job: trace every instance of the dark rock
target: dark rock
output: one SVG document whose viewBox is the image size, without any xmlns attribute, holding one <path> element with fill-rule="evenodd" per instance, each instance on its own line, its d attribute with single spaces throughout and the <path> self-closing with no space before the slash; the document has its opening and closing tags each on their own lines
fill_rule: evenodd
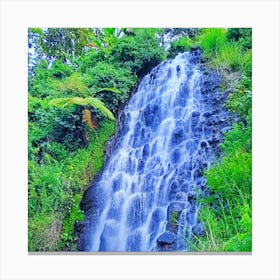
<svg viewBox="0 0 280 280">
<path fill-rule="evenodd" d="M 179 149 L 176 149 L 172 154 L 172 162 L 174 163 L 178 163 L 179 162 L 181 157 L 181 153 Z"/>
<path fill-rule="evenodd" d="M 196 192 L 192 191 L 188 193 L 188 200 L 196 200 Z"/>
<path fill-rule="evenodd" d="M 196 208 L 195 204 L 191 204 L 191 206 L 186 215 L 186 221 L 189 226 L 191 226 L 195 224 L 196 218 Z"/>
<path fill-rule="evenodd" d="M 172 76 L 172 73 L 171 68 L 169 68 L 167 73 L 167 77 L 169 80 Z"/>
<path fill-rule="evenodd" d="M 173 147 L 173 145 L 177 145 L 179 144 L 186 139 L 186 134 L 184 132 L 182 128 L 178 128 L 176 129 L 175 129 L 172 135 L 171 141 L 172 145 Z"/>
<path fill-rule="evenodd" d="M 199 117 L 200 116 L 200 112 L 192 112 L 192 118 Z"/>
<path fill-rule="evenodd" d="M 213 115 L 214 114 L 213 110 L 212 112 L 206 112 L 202 115 L 206 118 L 207 118 Z"/>
<path fill-rule="evenodd" d="M 200 223 L 195 224 L 192 229 L 193 234 L 197 236 L 203 236 L 205 235 L 205 231 L 202 223 L 198 222 Z"/>
<path fill-rule="evenodd" d="M 75 231 L 78 233 L 82 232 L 84 230 L 85 224 L 81 222 L 77 222 L 77 220 L 74 225 Z"/>
<path fill-rule="evenodd" d="M 200 169 L 198 169 L 194 171 L 194 179 L 197 179 L 203 175 L 203 171 Z"/>
<path fill-rule="evenodd" d="M 183 210 L 186 206 L 186 203 L 180 202 L 171 202 L 168 207 L 168 213 L 171 214 L 173 212 L 179 212 L 179 213 L 183 211 Z"/>
<path fill-rule="evenodd" d="M 167 231 L 166 231 L 160 235 L 157 240 L 157 241 L 160 246 L 173 244 L 176 240 L 176 236 L 173 232 Z"/>
<path fill-rule="evenodd" d="M 186 82 L 182 83 L 181 87 L 180 85 L 179 93 L 178 93 L 176 98 L 174 102 L 175 107 L 176 105 L 180 107 L 185 107 L 186 105 L 186 100 L 188 99 L 189 93 L 189 88 L 187 80 Z"/>
<path fill-rule="evenodd" d="M 145 161 L 144 160 L 140 160 L 139 159 L 137 168 L 138 174 L 143 174 L 145 165 Z"/>
<path fill-rule="evenodd" d="M 158 105 L 156 104 L 148 104 L 145 109 L 143 115 L 143 120 L 144 124 L 148 127 L 151 126 L 158 125 L 160 121 L 160 115 L 159 117 L 160 111 L 160 109 Z"/>
<path fill-rule="evenodd" d="M 207 147 L 207 142 L 205 141 L 201 141 L 200 144 L 201 147 L 203 148 Z"/>
<path fill-rule="evenodd" d="M 189 191 L 189 185 L 187 184 L 183 184 L 181 188 L 182 192 L 186 192 Z"/>
<path fill-rule="evenodd" d="M 173 182 L 170 187 L 171 192 L 177 192 L 178 190 L 178 184 L 175 182 Z"/>
<path fill-rule="evenodd" d="M 148 157 L 150 152 L 150 148 L 148 144 L 145 144 L 143 148 L 142 157 L 143 159 L 147 159 L 147 157 Z"/>
</svg>

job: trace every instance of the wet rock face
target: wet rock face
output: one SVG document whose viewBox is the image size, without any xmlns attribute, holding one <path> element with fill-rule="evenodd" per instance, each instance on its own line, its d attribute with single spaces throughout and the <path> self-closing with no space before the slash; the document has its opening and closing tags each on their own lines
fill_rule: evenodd
<svg viewBox="0 0 280 280">
<path fill-rule="evenodd" d="M 172 232 L 170 231 L 166 231 L 160 235 L 157 240 L 158 244 L 161 246 L 174 244 L 176 239 L 176 235 Z"/>
<path fill-rule="evenodd" d="M 192 229 L 193 234 L 197 236 L 204 236 L 205 234 L 205 232 L 204 227 L 202 223 L 197 223 L 197 225 L 196 223 Z"/>
<path fill-rule="evenodd" d="M 201 51 L 197 49 L 190 53 L 181 54 L 173 60 L 164 62 L 143 78 L 136 93 L 132 97 L 122 113 L 121 120 L 117 135 L 111 142 L 105 165 L 102 170 L 85 193 L 81 205 L 85 213 L 85 220 L 78 224 L 79 239 L 78 244 L 79 250 L 98 251 L 187 251 L 186 238 L 191 238 L 192 235 L 203 236 L 206 232 L 198 218 L 198 198 L 209 195 L 203 173 L 212 163 L 219 154 L 218 144 L 223 141 L 223 132 L 231 129 L 232 118 L 223 106 L 228 94 L 219 90 L 221 79 L 216 73 L 205 70 L 201 64 Z"/>
</svg>

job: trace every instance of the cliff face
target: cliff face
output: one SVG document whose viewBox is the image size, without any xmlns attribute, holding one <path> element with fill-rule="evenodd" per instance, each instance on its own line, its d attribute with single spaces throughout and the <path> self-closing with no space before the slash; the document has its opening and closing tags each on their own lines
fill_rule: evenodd
<svg viewBox="0 0 280 280">
<path fill-rule="evenodd" d="M 201 64 L 201 52 L 196 49 L 189 53 L 180 54 L 173 60 L 165 61 L 144 77 L 137 90 L 124 109 L 120 118 L 117 134 L 108 147 L 107 159 L 101 172 L 94 179 L 84 195 L 81 206 L 85 213 L 85 220 L 78 225 L 79 239 L 77 249 L 87 251 L 180 251 L 188 250 L 186 241 L 194 235 L 204 235 L 204 229 L 197 217 L 199 209 L 197 198 L 209 195 L 203 173 L 219 154 L 218 144 L 222 142 L 223 136 L 222 132 L 230 129 L 232 121 L 230 115 L 223 106 L 228 94 L 219 90 L 221 79 L 215 72 L 206 71 Z"/>
</svg>

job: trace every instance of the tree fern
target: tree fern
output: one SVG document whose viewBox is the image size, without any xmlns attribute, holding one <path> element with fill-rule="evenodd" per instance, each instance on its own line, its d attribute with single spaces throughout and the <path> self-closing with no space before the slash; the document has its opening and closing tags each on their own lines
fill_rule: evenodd
<svg viewBox="0 0 280 280">
<path fill-rule="evenodd" d="M 67 98 L 58 98 L 54 99 L 49 102 L 49 105 L 57 107 L 62 109 L 66 107 L 71 105 L 90 106 L 94 108 L 94 109 L 98 109 L 106 118 L 113 120 L 115 120 L 115 119 L 111 111 L 106 107 L 102 101 L 97 98 L 91 97 L 84 98 L 80 97 L 69 97 L 71 98 L 65 97 Z"/>
</svg>

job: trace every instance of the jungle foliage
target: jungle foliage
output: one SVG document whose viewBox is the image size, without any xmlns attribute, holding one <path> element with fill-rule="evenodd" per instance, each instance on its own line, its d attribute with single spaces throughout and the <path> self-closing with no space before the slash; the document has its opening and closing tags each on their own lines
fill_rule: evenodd
<svg viewBox="0 0 280 280">
<path fill-rule="evenodd" d="M 191 250 L 204 251 L 251 251 L 252 171 L 252 46 L 251 29 L 247 28 L 162 29 L 156 28 L 29 28 L 28 33 L 29 57 L 28 70 L 28 199 L 28 251 L 76 251 L 75 223 L 84 218 L 79 206 L 83 192 L 93 177 L 103 166 L 105 144 L 114 133 L 118 114 L 143 76 L 164 59 L 173 57 L 180 52 L 201 48 L 205 65 L 219 72 L 224 78 L 225 83 L 220 86 L 231 89 L 227 105 L 228 109 L 238 116 L 238 121 L 230 131 L 226 132 L 221 148 L 223 155 L 205 174 L 212 195 L 199 201 L 201 207 L 199 217 L 205 228 L 206 235 L 202 237 L 193 236 Z M 172 41 L 170 48 L 166 50 L 162 41 L 163 35 L 172 32 L 179 38 Z"/>
<path fill-rule="evenodd" d="M 137 83 L 139 75 L 145 74 L 149 69 L 162 61 L 165 57 L 165 51 L 160 47 L 159 39 L 156 35 L 163 31 L 159 29 L 133 29 L 132 33 L 122 31 L 115 28 L 49 28 L 45 29 L 31 28 L 28 31 L 29 54 L 28 113 L 28 168 L 29 172 L 28 201 L 28 245 L 29 251 L 38 251 L 75 250 L 75 223 L 83 218 L 79 205 L 83 192 L 93 177 L 103 165 L 105 144 L 114 133 L 119 110 L 125 104 Z"/>
</svg>

